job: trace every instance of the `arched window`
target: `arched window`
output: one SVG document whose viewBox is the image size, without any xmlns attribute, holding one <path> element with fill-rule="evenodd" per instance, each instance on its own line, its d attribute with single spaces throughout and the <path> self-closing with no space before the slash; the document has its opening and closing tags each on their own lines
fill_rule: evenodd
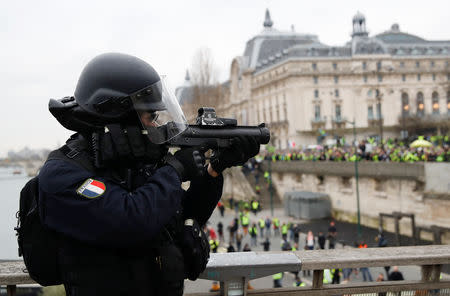
<svg viewBox="0 0 450 296">
<path fill-rule="evenodd" d="M 315 121 L 320 121 L 321 117 L 321 109 L 319 104 L 316 104 L 314 109 L 315 113 Z"/>
<path fill-rule="evenodd" d="M 402 101 L 402 115 L 406 116 L 409 115 L 409 108 L 410 110 L 409 102 L 409 98 L 407 93 L 402 93 L 401 99 Z"/>
<path fill-rule="evenodd" d="M 418 92 L 417 95 L 417 104 L 416 102 L 417 110 L 417 116 L 422 117 L 424 116 L 425 112 L 424 97 L 422 92 Z"/>
<path fill-rule="evenodd" d="M 341 113 L 341 105 L 335 105 L 335 113 L 336 121 L 339 122 L 342 120 Z"/>
<path fill-rule="evenodd" d="M 437 92 L 436 91 L 432 93 L 432 114 L 439 114 L 439 96 Z"/>
<path fill-rule="evenodd" d="M 373 120 L 374 118 L 373 110 L 373 106 L 371 105 L 369 105 L 368 108 L 368 118 L 369 120 Z"/>
</svg>

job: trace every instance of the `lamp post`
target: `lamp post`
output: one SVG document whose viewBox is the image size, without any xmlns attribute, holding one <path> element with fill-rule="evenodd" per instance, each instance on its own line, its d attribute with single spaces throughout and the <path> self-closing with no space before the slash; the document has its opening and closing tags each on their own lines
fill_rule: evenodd
<svg viewBox="0 0 450 296">
<path fill-rule="evenodd" d="M 379 123 L 380 137 L 380 142 L 382 147 L 384 147 L 383 142 L 383 124 L 382 117 L 383 119 L 382 113 L 382 109 L 381 100 L 383 95 L 382 95 L 378 89 L 375 90 L 376 96 L 375 94 L 377 105 L 377 118 Z"/>
<path fill-rule="evenodd" d="M 408 137 L 408 133 L 406 129 L 406 123 L 405 125 L 406 117 L 409 113 L 409 104 L 406 100 L 402 98 L 403 99 L 402 102 L 403 106 L 402 107 L 402 131 L 401 136 L 403 141 L 404 140 Z"/>
<path fill-rule="evenodd" d="M 268 161 L 268 169 L 269 175 L 268 179 L 269 183 L 270 203 L 271 209 L 271 215 L 273 218 L 274 214 L 273 199 L 272 176 L 271 165 L 272 160 L 270 158 Z"/>
<path fill-rule="evenodd" d="M 271 169 L 272 157 L 268 158 L 268 179 L 269 185 L 268 187 L 270 195 L 270 200 L 271 214 L 272 218 L 274 215 L 273 198 L 272 171 Z M 273 146 L 269 147 L 269 152 L 274 153 L 275 153 L 275 142 L 276 136 L 272 136 L 274 137 L 271 137 L 272 145 Z"/>
<path fill-rule="evenodd" d="M 360 208 L 360 204 L 359 187 L 359 183 L 358 162 L 358 158 L 357 155 L 354 162 L 355 166 L 355 177 L 356 185 L 357 205 L 357 231 L 358 239 L 362 238 L 361 237 L 361 229 Z M 353 126 L 353 145 L 355 153 L 355 155 L 357 151 L 356 142 L 356 122 L 354 117 L 353 121 L 350 121 L 346 120 L 346 123 L 347 122 Z"/>
</svg>

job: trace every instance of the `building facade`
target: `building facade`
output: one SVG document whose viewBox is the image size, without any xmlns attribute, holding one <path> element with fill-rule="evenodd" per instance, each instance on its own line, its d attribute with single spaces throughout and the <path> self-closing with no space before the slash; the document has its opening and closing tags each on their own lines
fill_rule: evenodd
<svg viewBox="0 0 450 296">
<path fill-rule="evenodd" d="M 387 31 L 371 37 L 367 32 L 365 16 L 358 12 L 352 20 L 353 31 L 351 40 L 343 46 L 329 46 L 321 43 L 316 35 L 298 33 L 293 30 L 286 32 L 275 29 L 267 9 L 262 32 L 248 41 L 243 55 L 232 59 L 229 80 L 224 83 L 215 107 L 219 116 L 237 118 L 240 125 L 254 125 L 264 122 L 270 127 L 274 147 L 281 149 L 304 147 L 311 144 L 332 142 L 341 137 L 351 140 L 354 124 L 359 139 L 369 136 L 397 138 L 419 134 L 434 133 L 448 133 L 450 126 L 450 41 L 430 41 L 401 31 L 399 25 L 395 24 Z"/>
</svg>

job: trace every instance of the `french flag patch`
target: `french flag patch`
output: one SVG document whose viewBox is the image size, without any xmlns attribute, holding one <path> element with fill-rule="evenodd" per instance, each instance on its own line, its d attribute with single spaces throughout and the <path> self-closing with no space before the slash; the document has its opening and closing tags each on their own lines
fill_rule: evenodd
<svg viewBox="0 0 450 296">
<path fill-rule="evenodd" d="M 106 188 L 104 183 L 97 180 L 95 180 L 91 178 L 89 178 L 78 188 L 76 192 L 81 195 L 85 197 L 90 199 L 99 197 L 103 194 Z"/>
</svg>

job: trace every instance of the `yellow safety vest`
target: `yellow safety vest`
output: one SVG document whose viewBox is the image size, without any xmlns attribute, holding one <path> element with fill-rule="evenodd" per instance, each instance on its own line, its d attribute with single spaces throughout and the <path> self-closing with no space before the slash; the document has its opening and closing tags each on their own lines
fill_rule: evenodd
<svg viewBox="0 0 450 296">
<path fill-rule="evenodd" d="M 277 218 L 273 218 L 273 223 L 276 228 L 280 227 L 279 226 L 279 220 Z"/>
<path fill-rule="evenodd" d="M 323 283 L 326 284 L 330 282 L 331 280 L 332 282 L 331 273 L 329 269 L 324 269 L 323 279 Z"/>
<path fill-rule="evenodd" d="M 265 222 L 262 218 L 261 220 L 260 218 L 259 223 L 260 228 L 264 228 L 265 226 Z"/>
<path fill-rule="evenodd" d="M 218 244 L 217 241 L 216 241 L 212 239 L 209 240 L 210 247 L 212 250 L 216 248 L 217 248 Z"/>
<path fill-rule="evenodd" d="M 273 275 L 273 279 L 276 280 L 282 279 L 283 275 L 283 273 L 281 272 Z"/>
<path fill-rule="evenodd" d="M 242 225 L 244 226 L 248 226 L 249 222 L 249 219 L 247 215 L 243 215 L 242 218 Z"/>
</svg>

